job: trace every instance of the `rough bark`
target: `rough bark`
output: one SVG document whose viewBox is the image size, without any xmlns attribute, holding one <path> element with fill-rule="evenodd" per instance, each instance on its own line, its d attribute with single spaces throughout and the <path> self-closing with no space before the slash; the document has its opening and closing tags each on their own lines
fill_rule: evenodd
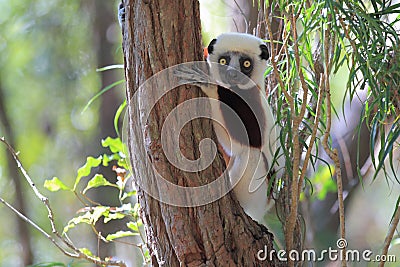
<svg viewBox="0 0 400 267">
<path fill-rule="evenodd" d="M 173 167 L 166 158 L 161 146 L 161 128 L 166 117 L 172 108 L 186 100 L 200 95 L 200 90 L 193 86 L 174 90 L 162 98 L 153 109 L 148 119 L 144 123 L 140 119 L 140 112 L 132 99 L 139 86 L 152 75 L 170 66 L 184 62 L 202 59 L 199 11 L 198 1 L 189 0 L 174 0 L 170 1 L 148 0 L 126 0 L 124 4 L 126 8 L 126 22 L 123 26 L 123 46 L 125 61 L 125 73 L 127 84 L 127 96 L 129 107 L 129 145 L 134 176 L 143 183 L 150 183 L 155 190 L 164 190 L 155 182 L 152 165 L 167 181 L 184 186 L 197 186 L 209 183 L 222 173 L 224 166 L 220 153 L 213 162 L 204 172 L 188 173 Z M 165 204 L 151 197 L 138 186 L 138 199 L 141 206 L 141 215 L 144 223 L 153 266 L 274 266 L 278 264 L 276 257 L 270 262 L 261 262 L 256 259 L 257 251 L 267 248 L 271 252 L 273 236 L 267 230 L 250 219 L 243 211 L 231 193 L 212 203 L 194 208 L 177 207 Z M 180 150 L 187 158 L 196 159 L 200 157 L 199 142 L 204 138 L 216 139 L 212 132 L 212 125 L 209 120 L 197 119 L 188 123 L 180 133 Z M 177 123 L 178 118 L 172 118 L 172 124 Z M 148 157 L 151 166 L 145 161 Z M 147 99 L 141 99 L 142 104 Z M 191 196 L 176 196 L 184 198 Z"/>
</svg>

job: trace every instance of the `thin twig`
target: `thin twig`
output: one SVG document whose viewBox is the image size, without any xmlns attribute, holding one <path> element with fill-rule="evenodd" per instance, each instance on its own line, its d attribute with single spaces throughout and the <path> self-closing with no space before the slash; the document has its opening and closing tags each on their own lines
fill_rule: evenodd
<svg viewBox="0 0 400 267">
<path fill-rule="evenodd" d="M 337 149 L 331 149 L 328 145 L 328 139 L 330 134 L 332 118 L 331 113 L 331 97 L 329 77 L 330 69 L 330 54 L 329 52 L 331 47 L 328 41 L 330 40 L 330 26 L 328 23 L 324 32 L 324 53 L 325 65 L 324 72 L 325 80 L 326 100 L 327 110 L 326 129 L 323 137 L 322 144 L 325 151 L 328 155 L 333 161 L 335 166 L 336 177 L 337 183 L 337 190 L 339 206 L 340 237 L 341 239 L 345 239 L 345 219 L 344 208 L 343 187 L 340 162 Z M 345 257 L 342 260 L 342 267 L 346 267 L 347 266 Z M 342 248 L 343 256 L 345 253 L 346 247 Z"/>
<path fill-rule="evenodd" d="M 237 2 L 238 1 L 234 0 L 234 2 L 240 13 L 243 18 L 244 21 L 246 26 L 245 32 L 248 33 L 249 25 L 249 23 L 243 10 Z"/>
<path fill-rule="evenodd" d="M 303 94 L 303 98 L 300 112 L 298 117 L 301 121 L 304 116 L 306 109 L 307 104 L 308 88 L 307 84 L 305 80 L 300 57 L 297 32 L 296 23 L 296 17 L 292 12 L 291 15 L 291 21 L 292 25 L 291 29 L 293 40 L 293 46 L 295 58 L 296 67 L 297 67 L 301 85 L 302 86 Z"/>
<path fill-rule="evenodd" d="M 299 163 L 300 159 L 299 138 L 297 134 L 294 135 L 293 146 L 295 151 L 293 151 L 294 157 L 298 156 L 293 165 L 293 174 L 291 188 L 290 212 L 289 216 L 286 221 L 285 226 L 285 233 L 286 247 L 287 251 L 292 250 L 293 246 L 293 233 L 296 225 L 298 204 L 298 175 Z M 274 75 L 277 80 L 286 99 L 289 104 L 290 108 L 293 112 L 295 111 L 294 104 L 294 100 L 292 95 L 287 91 L 283 82 L 279 74 L 279 69 L 277 65 L 272 30 L 269 14 L 270 13 L 266 12 L 266 21 L 268 33 L 270 38 L 271 52 L 271 62 L 273 67 Z M 296 118 L 296 114 L 292 113 L 292 121 L 287 123 L 293 123 L 293 129 L 297 129 L 300 124 Z M 289 266 L 294 266 L 294 262 L 290 260 L 289 262 Z M 286 43 L 290 36 L 285 37 L 285 43 Z"/>
<path fill-rule="evenodd" d="M 278 82 L 282 91 L 283 92 L 285 97 L 289 103 L 292 110 L 294 110 L 294 102 L 292 97 L 287 91 L 281 78 L 279 74 L 279 69 L 277 65 L 277 60 L 274 45 L 274 41 L 273 37 L 272 28 L 269 15 L 269 11 L 265 13 L 268 33 L 270 39 L 271 53 L 271 63 L 273 67 L 274 75 Z"/>
<path fill-rule="evenodd" d="M 314 120 L 314 122 L 308 148 L 305 155 L 303 165 L 301 172 L 298 188 L 298 198 L 300 198 L 301 187 L 305 178 L 306 173 L 307 169 L 308 163 L 311 157 L 311 153 L 317 136 L 317 133 L 319 125 L 319 120 L 321 115 L 322 109 L 322 104 L 324 96 L 324 85 L 326 77 L 324 76 L 323 76 L 320 82 L 319 90 L 318 95 L 318 100 L 316 110 L 316 114 Z"/>
<path fill-rule="evenodd" d="M 385 264 L 385 263 L 384 259 L 387 258 L 388 251 L 395 232 L 399 223 L 400 217 L 400 206 L 399 204 L 396 208 L 396 211 L 393 218 L 388 232 L 384 242 L 384 246 L 382 250 L 382 252 L 380 256 L 381 257 L 381 261 L 379 265 L 379 267 L 383 267 Z"/>
<path fill-rule="evenodd" d="M 72 254 L 73 253 L 67 251 L 63 248 L 61 246 L 57 241 L 44 230 L 34 222 L 27 217 L 23 214 L 21 213 L 10 204 L 2 198 L 0 196 L 0 202 L 1 202 L 7 207 L 11 210 L 19 217 L 24 221 L 31 225 L 32 226 L 48 239 L 61 251 L 66 255 L 66 256 L 75 258 L 78 255 Z"/>
<path fill-rule="evenodd" d="M 349 41 L 353 51 L 352 52 L 352 65 L 356 64 L 355 63 L 355 54 L 358 51 L 356 45 L 354 41 L 350 36 L 349 30 L 346 26 L 341 15 L 338 15 L 340 24 L 348 41 Z M 335 12 L 336 14 L 340 14 L 336 7 L 335 10 Z"/>
<path fill-rule="evenodd" d="M 285 238 L 287 247 L 287 251 L 291 251 L 294 247 L 294 238 L 293 233 L 295 229 L 298 215 L 299 196 L 300 194 L 299 190 L 299 186 L 301 186 L 299 182 L 299 177 L 300 161 L 302 149 L 300 147 L 299 133 L 299 129 L 302 119 L 301 114 L 297 115 L 295 113 L 295 109 L 292 109 L 292 115 L 293 131 L 295 131 L 293 137 L 293 164 L 292 169 L 291 200 L 291 204 L 289 216 L 286 223 L 286 229 Z M 295 53 L 299 54 L 296 30 L 293 29 L 296 27 L 296 20 L 294 16 L 292 8 L 290 10 L 291 14 L 292 30 L 291 31 L 293 39 L 294 45 L 293 44 Z M 302 72 L 300 64 L 299 56 L 297 56 L 296 63 L 298 70 L 299 74 Z M 294 266 L 295 262 L 290 259 L 288 263 L 290 267 Z M 306 105 L 306 101 L 303 101 L 302 106 Z"/>
</svg>

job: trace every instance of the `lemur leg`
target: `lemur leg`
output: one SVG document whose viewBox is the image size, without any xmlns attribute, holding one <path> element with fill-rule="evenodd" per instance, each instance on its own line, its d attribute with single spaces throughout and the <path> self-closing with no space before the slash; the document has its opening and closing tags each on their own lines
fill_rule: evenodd
<svg viewBox="0 0 400 267">
<path fill-rule="evenodd" d="M 249 154 L 243 154 L 233 157 L 233 165 L 229 170 L 230 181 L 237 182 L 233 189 L 239 202 L 247 214 L 258 222 L 262 222 L 267 210 L 272 206 L 273 202 L 268 197 L 268 181 L 266 175 L 266 169 L 265 164 L 259 152 L 254 149 L 250 149 Z"/>
</svg>

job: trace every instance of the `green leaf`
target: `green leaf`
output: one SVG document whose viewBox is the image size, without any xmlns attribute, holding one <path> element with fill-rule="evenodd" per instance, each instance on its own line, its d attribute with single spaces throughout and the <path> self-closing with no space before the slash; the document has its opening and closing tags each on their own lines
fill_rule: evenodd
<svg viewBox="0 0 400 267">
<path fill-rule="evenodd" d="M 142 222 L 139 220 L 136 222 L 132 222 L 132 221 L 127 223 L 127 227 L 133 231 L 135 232 L 139 232 L 139 227 L 142 226 Z"/>
<path fill-rule="evenodd" d="M 83 215 L 72 218 L 64 228 L 63 230 L 63 234 L 67 233 L 70 229 L 74 228 L 76 225 L 84 223 L 84 224 L 93 225 L 98 221 L 101 216 L 107 217 L 109 214 L 110 207 L 104 206 L 95 206 L 97 207 L 86 208 L 82 210 L 84 210 L 91 209 L 84 214 Z"/>
<path fill-rule="evenodd" d="M 144 256 L 147 262 L 148 261 L 150 260 L 150 254 L 149 250 L 145 250 L 144 255 Z"/>
<path fill-rule="evenodd" d="M 140 207 L 140 204 L 139 203 L 135 203 L 134 207 L 133 208 L 133 216 L 138 216 Z"/>
<path fill-rule="evenodd" d="M 27 267 L 51 267 L 60 266 L 64 267 L 67 266 L 63 263 L 59 262 L 49 262 L 47 263 L 40 263 L 32 265 L 28 265 Z"/>
<path fill-rule="evenodd" d="M 137 194 L 137 192 L 138 191 L 134 190 L 129 192 L 124 192 L 122 197 L 121 198 L 122 201 L 129 197 L 133 196 Z"/>
<path fill-rule="evenodd" d="M 116 132 L 118 136 L 120 136 L 119 129 L 118 130 L 118 125 L 119 119 L 123 111 L 127 105 L 127 103 L 126 98 L 123 103 L 120 105 L 115 114 L 114 121 L 114 127 Z"/>
<path fill-rule="evenodd" d="M 102 186 L 111 186 L 115 187 L 117 186 L 111 183 L 101 174 L 96 174 L 88 183 L 86 187 L 83 191 L 83 193 L 84 195 L 87 191 L 88 190 L 92 188 L 96 188 Z"/>
<path fill-rule="evenodd" d="M 93 256 L 93 254 L 89 249 L 85 248 L 80 248 L 79 251 L 88 256 Z"/>
<path fill-rule="evenodd" d="M 131 203 L 125 203 L 127 204 L 124 204 L 118 209 L 125 212 L 131 212 L 133 210 L 132 207 Z"/>
<path fill-rule="evenodd" d="M 70 188 L 63 183 L 59 178 L 55 177 L 54 176 L 52 180 L 45 180 L 44 185 L 45 188 L 52 192 L 55 192 L 61 190 L 71 190 L 71 188 Z"/>
<path fill-rule="evenodd" d="M 122 64 L 114 64 L 116 65 L 111 65 L 96 69 L 97 72 L 108 71 L 106 70 L 117 69 L 123 69 L 124 67 L 124 65 Z"/>
<path fill-rule="evenodd" d="M 104 140 L 102 140 L 102 146 L 106 148 L 108 147 L 111 151 L 112 153 L 116 153 L 123 152 L 123 144 L 120 138 L 114 138 L 108 137 Z"/>
<path fill-rule="evenodd" d="M 126 81 L 124 80 L 120 80 L 118 81 L 113 83 L 109 85 L 104 88 L 98 93 L 90 99 L 84 108 L 82 112 L 83 114 L 93 102 L 103 94 L 109 90 L 115 87 L 120 84 L 124 83 Z"/>
<path fill-rule="evenodd" d="M 120 161 L 124 159 L 122 158 L 121 157 L 119 153 L 116 153 L 111 155 L 103 154 L 103 158 L 102 165 L 106 167 L 108 166 L 110 162 L 115 160 L 116 161 Z"/>
<path fill-rule="evenodd" d="M 87 224 L 91 224 L 91 219 L 92 215 L 91 212 L 88 211 L 83 215 L 76 217 L 72 218 L 64 228 L 63 230 L 63 234 L 67 233 L 70 229 L 72 229 L 77 225 L 83 223 Z"/>
<path fill-rule="evenodd" d="M 120 213 L 111 213 L 106 217 L 104 219 L 104 223 L 108 223 L 109 221 L 118 219 L 122 219 L 127 215 Z"/>
<path fill-rule="evenodd" d="M 109 234 L 106 238 L 106 240 L 111 241 L 118 238 L 126 237 L 131 236 L 136 236 L 140 234 L 129 231 L 119 231 L 113 234 Z"/>
<path fill-rule="evenodd" d="M 78 169 L 78 175 L 77 175 L 73 189 L 73 191 L 75 191 L 81 179 L 82 178 L 89 175 L 91 171 L 91 168 L 96 167 L 97 167 L 101 164 L 102 160 L 102 156 L 97 157 L 99 158 L 88 157 L 86 162 L 85 165 Z"/>
<path fill-rule="evenodd" d="M 109 215 L 109 213 L 110 207 L 104 206 L 98 206 L 93 208 L 93 211 L 94 209 L 91 219 L 91 224 L 93 224 L 93 225 L 98 221 L 101 216 L 108 217 Z"/>
<path fill-rule="evenodd" d="M 315 189 L 316 197 L 317 199 L 321 200 L 325 199 L 326 195 L 330 192 L 336 192 L 337 190 L 336 184 L 332 178 L 332 170 L 330 169 L 334 169 L 334 165 L 320 165 L 317 170 L 314 177 L 313 176 L 312 181 L 313 189 Z"/>
</svg>

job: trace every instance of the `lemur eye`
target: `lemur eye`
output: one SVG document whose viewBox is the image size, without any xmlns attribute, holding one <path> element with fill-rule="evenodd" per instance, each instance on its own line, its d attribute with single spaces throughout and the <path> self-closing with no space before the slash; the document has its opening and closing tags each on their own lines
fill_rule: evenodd
<svg viewBox="0 0 400 267">
<path fill-rule="evenodd" d="M 227 62 L 226 58 L 223 57 L 219 59 L 219 64 L 226 65 L 227 63 Z"/>
<path fill-rule="evenodd" d="M 251 61 L 250 60 L 246 60 L 243 62 L 243 65 L 245 68 L 249 68 L 251 65 Z"/>
</svg>

